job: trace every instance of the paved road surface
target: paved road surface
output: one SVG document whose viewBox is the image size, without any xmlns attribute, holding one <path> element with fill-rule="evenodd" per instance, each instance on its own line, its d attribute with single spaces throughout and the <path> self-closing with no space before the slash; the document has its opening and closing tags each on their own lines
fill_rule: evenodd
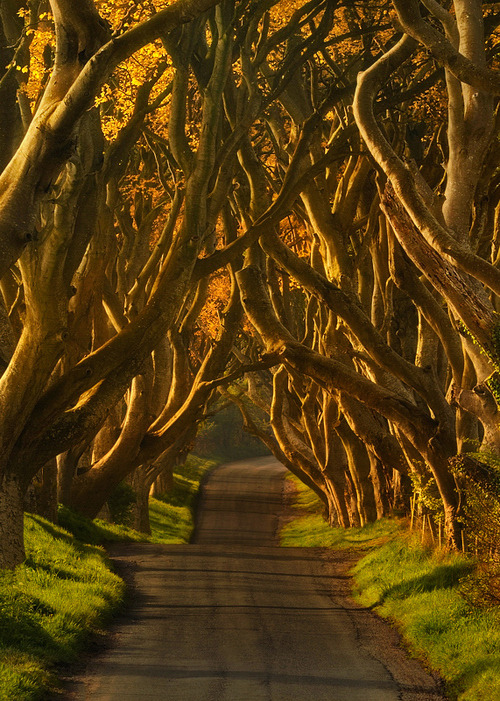
<svg viewBox="0 0 500 701">
<path fill-rule="evenodd" d="M 119 566 L 134 578 L 135 598 L 132 610 L 116 625 L 111 646 L 93 661 L 84 675 L 71 684 L 66 698 L 78 701 L 330 701 L 441 701 L 436 682 L 415 662 L 406 658 L 392 629 L 349 600 L 346 556 L 319 549 L 279 549 L 275 540 L 283 481 L 283 468 L 268 457 L 249 462 L 229 464 L 216 470 L 206 484 L 195 541 L 190 546 L 161 546 L 144 544 L 116 545 L 114 553 Z"/>
<path fill-rule="evenodd" d="M 280 512 L 282 508 L 283 479 L 286 471 L 282 464 L 272 458 L 267 457 L 223 465 L 213 472 L 204 487 L 201 507 L 199 511 L 194 542 L 202 545 L 225 544 L 239 546 L 274 546 L 278 544 L 276 534 Z"/>
</svg>

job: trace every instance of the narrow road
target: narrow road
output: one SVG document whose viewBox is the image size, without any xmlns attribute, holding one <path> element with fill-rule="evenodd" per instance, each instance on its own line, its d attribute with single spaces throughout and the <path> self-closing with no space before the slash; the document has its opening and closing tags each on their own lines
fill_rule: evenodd
<svg viewBox="0 0 500 701">
<path fill-rule="evenodd" d="M 120 569 L 133 576 L 135 594 L 132 609 L 115 627 L 111 646 L 91 663 L 85 674 L 73 681 L 66 697 L 75 701 L 366 701 L 442 701 L 437 682 L 400 649 L 395 631 L 349 599 L 348 556 L 321 549 L 277 548 L 276 531 L 282 499 L 284 469 L 272 458 L 262 458 L 223 466 L 213 472 L 204 489 L 194 543 L 187 546 L 164 546 L 141 544 L 115 545 L 113 555 Z"/>
</svg>

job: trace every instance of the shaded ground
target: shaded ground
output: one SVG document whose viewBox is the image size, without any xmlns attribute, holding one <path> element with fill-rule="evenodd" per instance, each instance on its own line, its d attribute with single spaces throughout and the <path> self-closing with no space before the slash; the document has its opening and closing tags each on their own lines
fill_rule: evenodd
<svg viewBox="0 0 500 701">
<path fill-rule="evenodd" d="M 442 699 L 437 682 L 400 649 L 397 634 L 386 624 L 350 600 L 348 570 L 354 556 L 321 549 L 286 549 L 275 546 L 283 483 L 284 468 L 269 457 L 220 467 L 214 471 L 204 487 L 194 545 L 185 546 L 165 546 L 142 544 L 113 545 L 113 556 L 121 572 L 133 583 L 133 603 L 126 616 L 115 626 L 110 647 L 93 661 L 83 675 L 71 684 L 66 699 L 97 701 L 167 700 L 172 701 L 435 701 Z"/>
</svg>

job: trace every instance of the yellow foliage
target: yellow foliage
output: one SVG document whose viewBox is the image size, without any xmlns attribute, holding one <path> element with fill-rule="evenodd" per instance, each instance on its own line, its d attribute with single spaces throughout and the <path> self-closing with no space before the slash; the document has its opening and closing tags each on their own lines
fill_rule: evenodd
<svg viewBox="0 0 500 701">
<path fill-rule="evenodd" d="M 25 91 L 33 105 L 38 101 L 41 92 L 51 70 L 51 57 L 55 49 L 55 37 L 52 22 L 52 16 L 46 12 L 39 15 L 39 23 L 37 28 L 28 30 L 31 37 L 29 69 L 27 66 L 22 72 L 28 79 L 27 83 L 25 87 Z"/>
<path fill-rule="evenodd" d="M 273 29 L 278 29 L 287 25 L 294 12 L 304 4 L 302 0 L 280 0 L 274 4 L 270 11 L 271 21 Z"/>
<path fill-rule="evenodd" d="M 113 75 L 109 83 L 105 85 L 95 103 L 101 105 L 103 133 L 110 142 L 114 139 L 119 131 L 130 119 L 133 113 L 139 88 L 151 79 L 158 68 L 158 64 L 166 59 L 166 54 L 160 41 L 146 46 L 120 65 Z M 152 123 L 152 128 L 161 135 L 165 135 L 165 131 L 169 112 L 169 99 L 167 99 L 154 115 L 149 118 Z M 173 77 L 173 70 L 172 66 L 167 66 L 151 91 L 150 102 L 166 89 Z"/>
<path fill-rule="evenodd" d="M 207 300 L 198 318 L 198 326 L 207 335 L 211 338 L 215 338 L 219 329 L 219 319 L 229 300 L 230 288 L 229 276 L 226 270 L 224 269 L 211 276 Z"/>
<path fill-rule="evenodd" d="M 109 82 L 105 85 L 96 99 L 95 104 L 101 107 L 103 131 L 108 140 L 113 140 L 119 131 L 129 120 L 133 112 L 138 89 L 152 77 L 156 70 L 160 61 L 165 61 L 166 55 L 160 40 L 146 46 L 120 65 Z M 49 12 L 41 12 L 38 18 L 38 27 L 25 30 L 31 38 L 29 66 L 15 66 L 20 78 L 24 78 L 26 83 L 24 90 L 28 96 L 33 107 L 38 100 L 52 68 L 52 59 L 55 49 L 55 37 L 52 16 Z M 150 2 L 138 3 L 133 0 L 99 0 L 96 4 L 101 15 L 109 24 L 113 31 L 122 31 L 148 18 L 155 11 L 165 7 L 169 4 L 161 0 Z M 166 88 L 173 76 L 173 71 L 169 66 L 161 76 L 152 90 L 150 99 L 152 100 Z M 152 119 L 156 130 L 164 131 L 168 118 L 168 101 Z M 27 24 L 29 19 L 28 12 L 22 8 L 19 12 Z"/>
</svg>

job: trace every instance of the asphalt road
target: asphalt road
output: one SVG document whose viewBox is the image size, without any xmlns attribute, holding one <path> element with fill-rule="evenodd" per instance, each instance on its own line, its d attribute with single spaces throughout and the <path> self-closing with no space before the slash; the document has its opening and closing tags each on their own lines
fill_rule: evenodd
<svg viewBox="0 0 500 701">
<path fill-rule="evenodd" d="M 348 556 L 321 549 L 277 548 L 276 535 L 283 490 L 283 468 L 270 457 L 253 461 L 226 465 L 214 471 L 204 487 L 194 544 L 186 546 L 164 546 L 141 544 L 114 546 L 114 557 L 120 570 L 133 582 L 134 597 L 130 611 L 115 625 L 110 644 L 68 688 L 66 699 L 96 701 L 395 701 L 441 701 L 438 685 L 415 661 L 405 656 L 395 631 L 349 599 Z"/>
</svg>

